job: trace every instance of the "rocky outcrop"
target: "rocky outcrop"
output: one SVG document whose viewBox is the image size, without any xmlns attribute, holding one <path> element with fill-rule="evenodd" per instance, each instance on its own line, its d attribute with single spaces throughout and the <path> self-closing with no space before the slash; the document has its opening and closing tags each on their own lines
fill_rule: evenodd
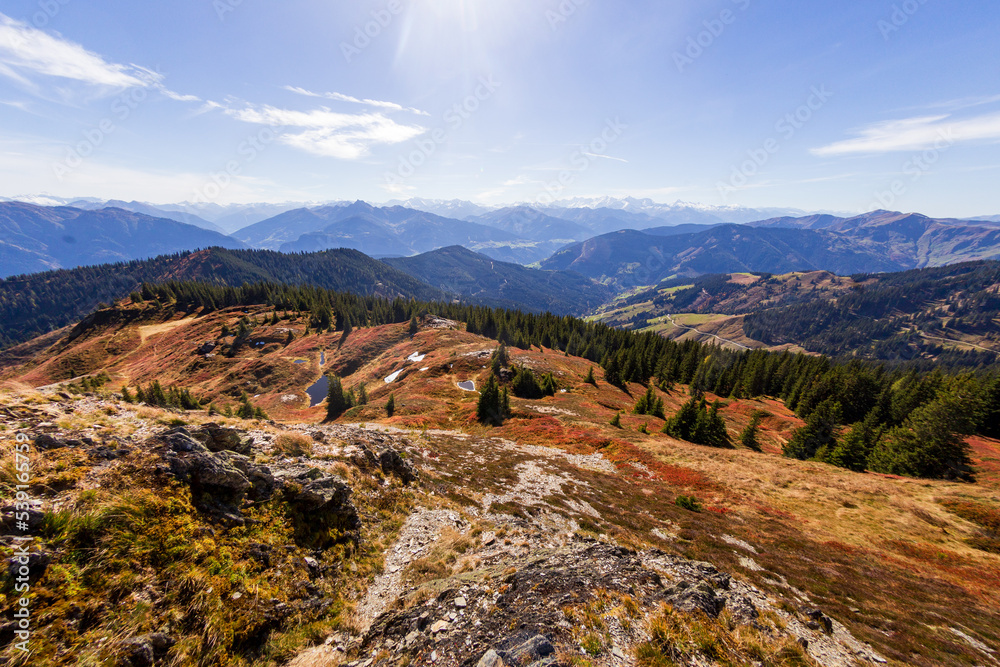
<svg viewBox="0 0 1000 667">
<path fill-rule="evenodd" d="M 208 424 L 195 434 L 184 428 L 171 429 L 160 436 L 167 472 L 180 481 L 190 486 L 195 503 L 201 510 L 215 513 L 228 522 L 240 524 L 243 520 L 241 510 L 245 502 L 258 502 L 267 500 L 276 494 L 281 494 L 298 516 L 301 525 L 333 529 L 347 536 L 357 538 L 361 527 L 361 519 L 351 499 L 352 490 L 343 479 L 308 466 L 295 464 L 274 470 L 254 463 L 248 456 L 232 451 L 231 447 L 245 445 L 248 441 L 237 431 Z M 209 442 L 216 451 L 212 451 L 204 442 Z"/>
</svg>

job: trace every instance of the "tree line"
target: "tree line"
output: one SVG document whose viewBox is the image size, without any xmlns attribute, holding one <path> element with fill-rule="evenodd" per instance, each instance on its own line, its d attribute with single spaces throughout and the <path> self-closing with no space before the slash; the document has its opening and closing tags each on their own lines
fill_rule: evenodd
<svg viewBox="0 0 1000 667">
<path fill-rule="evenodd" d="M 675 383 L 688 385 L 695 396 L 708 393 L 724 398 L 778 397 L 807 422 L 806 430 L 795 434 L 785 453 L 796 458 L 816 458 L 846 467 L 918 476 L 966 478 L 970 475 L 969 453 L 962 436 L 975 433 L 1000 438 L 1000 375 L 995 367 L 965 372 L 908 370 L 862 360 L 836 362 L 827 357 L 759 350 L 732 351 L 692 341 L 674 342 L 652 333 L 634 333 L 566 316 L 535 314 L 456 303 L 408 301 L 334 292 L 318 288 L 264 283 L 234 287 L 178 282 L 143 286 L 143 295 L 190 310 L 266 304 L 276 309 L 306 311 L 321 320 L 330 312 L 330 327 L 367 327 L 407 322 L 426 313 L 466 323 L 469 332 L 497 340 L 501 349 L 540 347 L 600 363 L 608 383 L 624 388 L 630 384 L 671 386 Z M 505 360 L 495 358 L 493 373 L 503 415 L 503 393 L 521 370 L 504 379 Z M 535 392 L 530 380 L 516 383 Z M 707 404 L 700 411 L 711 413 Z"/>
</svg>

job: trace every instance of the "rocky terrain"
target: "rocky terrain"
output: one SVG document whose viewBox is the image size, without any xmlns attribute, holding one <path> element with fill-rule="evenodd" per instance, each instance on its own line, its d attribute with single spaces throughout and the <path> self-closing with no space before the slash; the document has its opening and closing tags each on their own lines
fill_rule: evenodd
<svg viewBox="0 0 1000 667">
<path fill-rule="evenodd" d="M 223 543 L 259 520 L 252 509 L 276 501 L 288 512 L 292 539 L 289 544 L 254 543 L 245 548 L 261 579 L 288 570 L 284 585 L 303 590 L 291 600 L 254 600 L 262 626 L 277 629 L 294 617 L 326 614 L 356 563 L 330 561 L 330 546 L 365 541 L 380 519 L 371 516 L 372 500 L 393 490 L 409 498 L 394 509 L 400 519 L 384 549 L 375 555 L 371 576 L 358 575 L 337 628 L 308 648 L 289 655 L 290 665 L 631 665 L 654 642 L 649 625 L 664 614 L 676 613 L 687 622 L 712 624 L 720 637 L 750 633 L 773 654 L 764 664 L 844 665 L 885 661 L 797 590 L 778 600 L 740 577 L 669 552 L 673 527 L 666 521 L 655 531 L 664 549 L 624 546 L 608 535 L 580 528 L 582 523 L 606 519 L 583 491 L 599 477 L 618 475 L 615 466 L 601 455 L 581 455 L 448 431 L 415 432 L 347 426 L 276 426 L 268 423 L 250 431 L 209 423 L 161 426 L 147 412 L 94 396 L 75 398 L 49 391 L 9 397 L 1 419 L 5 429 L 29 433 L 37 453 L 33 524 L 37 542 L 31 566 L 33 581 L 46 582 L 35 629 L 47 664 L 69 664 L 87 655 L 123 665 L 184 664 L 184 628 L 170 602 L 171 574 L 161 570 L 147 587 L 137 586 L 116 604 L 145 608 L 147 618 L 132 635 L 119 634 L 99 604 L 96 618 L 83 597 L 54 581 L 74 558 L 70 539 L 53 537 L 52 518 L 79 509 L 86 495 L 122 484 L 167 489 L 183 497 L 198 532 Z M 677 637 L 666 648 L 677 664 L 707 664 L 709 647 Z M 500 457 L 513 462 L 507 479 L 464 477 L 477 466 Z M 64 428 L 65 416 L 88 422 L 112 412 L 119 427 Z M 312 449 L 310 455 L 290 456 L 278 444 L 289 439 Z M 234 608 L 248 591 L 236 584 L 226 597 Z M 105 640 L 98 651 L 80 643 L 97 633 Z M 13 522 L 4 520 L 4 545 L 11 545 Z M 734 539 L 748 560 L 756 548 Z M 350 481 L 365 477 L 372 484 L 364 491 Z M 0 631 L 6 644 L 13 639 L 9 623 Z M 54 613 L 64 603 L 78 613 Z M 371 496 L 355 504 L 359 491 Z M 4 655 L 17 661 L 9 645 Z"/>
<path fill-rule="evenodd" d="M 426 316 L 412 334 L 406 322 L 343 332 L 311 331 L 308 318 L 252 307 L 194 314 L 144 307 L 125 318 L 105 317 L 38 341 L 0 360 L 0 554 L 8 571 L 0 588 L 0 656 L 12 665 L 354 665 L 571 666 L 752 665 L 987 665 L 1000 651 L 1000 572 L 990 526 L 1000 499 L 1000 443 L 985 437 L 970 438 L 979 482 L 933 481 L 866 474 L 780 457 L 781 446 L 802 421 L 775 398 L 729 399 L 719 411 L 732 435 L 759 416 L 761 450 L 706 448 L 659 433 L 664 419 L 632 412 L 643 386 L 612 386 L 591 361 L 539 346 L 511 349 L 511 363 L 557 379 L 557 393 L 537 399 L 512 398 L 512 417 L 496 429 L 477 423 L 475 390 L 485 385 L 495 344 L 451 320 Z M 304 389 L 330 371 L 343 376 L 345 390 L 367 386 L 368 400 L 331 421 Z M 204 402 L 184 410 L 124 401 L 123 390 L 155 381 L 187 388 Z M 12 615 L 21 598 L 14 585 L 24 560 L 30 582 L 31 654 L 22 654 Z M 690 398 L 687 386 L 659 392 L 669 415 Z M 28 482 L 20 482 L 16 453 L 19 435 L 30 441 Z M 18 483 L 32 505 L 25 532 L 18 524 Z M 234 350 L 232 331 L 244 321 L 253 329 L 246 344 Z M 240 399 L 267 410 L 237 417 Z M 22 537 L 31 537 L 30 557 L 19 553 Z"/>
</svg>

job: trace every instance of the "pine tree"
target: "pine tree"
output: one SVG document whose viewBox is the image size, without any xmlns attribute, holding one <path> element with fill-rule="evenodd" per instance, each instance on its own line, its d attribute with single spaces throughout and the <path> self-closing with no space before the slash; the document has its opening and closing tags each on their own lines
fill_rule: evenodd
<svg viewBox="0 0 1000 667">
<path fill-rule="evenodd" d="M 133 403 L 134 399 L 132 395 L 129 391 L 127 386 L 124 386 L 122 390 L 122 400 L 127 403 Z"/>
<path fill-rule="evenodd" d="M 588 369 L 588 373 L 584 381 L 584 382 L 592 385 L 597 388 L 597 383 L 596 379 L 594 375 L 593 366 L 589 366 Z"/>
<path fill-rule="evenodd" d="M 515 370 L 515 374 L 511 385 L 511 389 L 516 397 L 532 400 L 542 398 L 544 394 L 542 388 L 538 383 L 532 371 L 528 368 L 520 366 Z"/>
<path fill-rule="evenodd" d="M 411 338 L 415 336 L 419 331 L 418 322 L 415 315 L 410 319 L 409 328 L 409 334 Z"/>
<path fill-rule="evenodd" d="M 341 379 L 335 375 L 330 375 L 328 378 L 329 385 L 327 399 L 327 421 L 333 421 L 340 417 L 348 408 L 347 400 L 343 388 Z"/>
<path fill-rule="evenodd" d="M 367 405 L 369 401 L 369 398 L 366 385 L 363 383 L 358 386 L 357 399 L 357 405 Z"/>
<path fill-rule="evenodd" d="M 610 422 L 610 425 L 617 428 L 622 428 L 621 423 L 621 412 L 615 414 L 615 415 Z"/>
<path fill-rule="evenodd" d="M 509 398 L 506 388 L 501 389 L 495 375 L 491 375 L 486 385 L 482 390 L 477 405 L 477 417 L 480 422 L 487 425 L 500 426 L 509 414 Z"/>
<path fill-rule="evenodd" d="M 394 394 L 390 394 L 390 396 L 386 405 L 386 410 L 387 416 L 391 418 L 394 414 L 395 410 L 395 401 Z"/>
<path fill-rule="evenodd" d="M 759 425 L 763 415 L 758 411 L 754 411 L 748 424 L 744 430 L 740 433 L 740 442 L 742 446 L 753 451 L 760 452 L 762 448 L 758 438 L 759 430 Z"/>
<path fill-rule="evenodd" d="M 499 377 L 502 370 L 510 365 L 510 359 L 506 344 L 502 342 L 495 350 L 491 358 L 491 368 L 493 375 Z"/>
<path fill-rule="evenodd" d="M 638 415 L 648 415 L 664 419 L 664 405 L 662 399 L 657 397 L 652 386 L 650 385 L 643 396 L 639 398 L 634 407 L 633 412 Z"/>
<path fill-rule="evenodd" d="M 792 435 L 791 439 L 783 448 L 783 454 L 788 457 L 803 460 L 808 460 L 818 456 L 824 458 L 829 449 L 836 445 L 836 429 L 840 419 L 840 405 L 831 398 L 821 402 L 809 416 L 804 427 L 797 429 Z"/>
</svg>

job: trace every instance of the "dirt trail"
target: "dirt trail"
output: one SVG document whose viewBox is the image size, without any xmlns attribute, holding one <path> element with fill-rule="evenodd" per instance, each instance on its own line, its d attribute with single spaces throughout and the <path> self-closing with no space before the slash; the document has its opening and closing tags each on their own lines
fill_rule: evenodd
<svg viewBox="0 0 1000 667">
<path fill-rule="evenodd" d="M 426 555 L 433 544 L 438 540 L 443 529 L 447 527 L 454 528 L 463 533 L 468 530 L 469 524 L 463 521 L 457 512 L 444 510 L 435 511 L 419 508 L 407 519 L 396 542 L 386 553 L 383 573 L 377 576 L 364 597 L 355 609 L 355 618 L 358 629 L 364 632 L 368 630 L 375 619 L 387 609 L 389 605 L 399 597 L 403 590 L 402 577 L 404 569 L 412 562 Z"/>
<path fill-rule="evenodd" d="M 138 327 L 139 332 L 142 342 L 145 343 L 148 338 L 158 334 L 168 332 L 191 323 L 195 318 L 185 318 L 183 319 L 155 325 L 151 325 Z"/>
</svg>

